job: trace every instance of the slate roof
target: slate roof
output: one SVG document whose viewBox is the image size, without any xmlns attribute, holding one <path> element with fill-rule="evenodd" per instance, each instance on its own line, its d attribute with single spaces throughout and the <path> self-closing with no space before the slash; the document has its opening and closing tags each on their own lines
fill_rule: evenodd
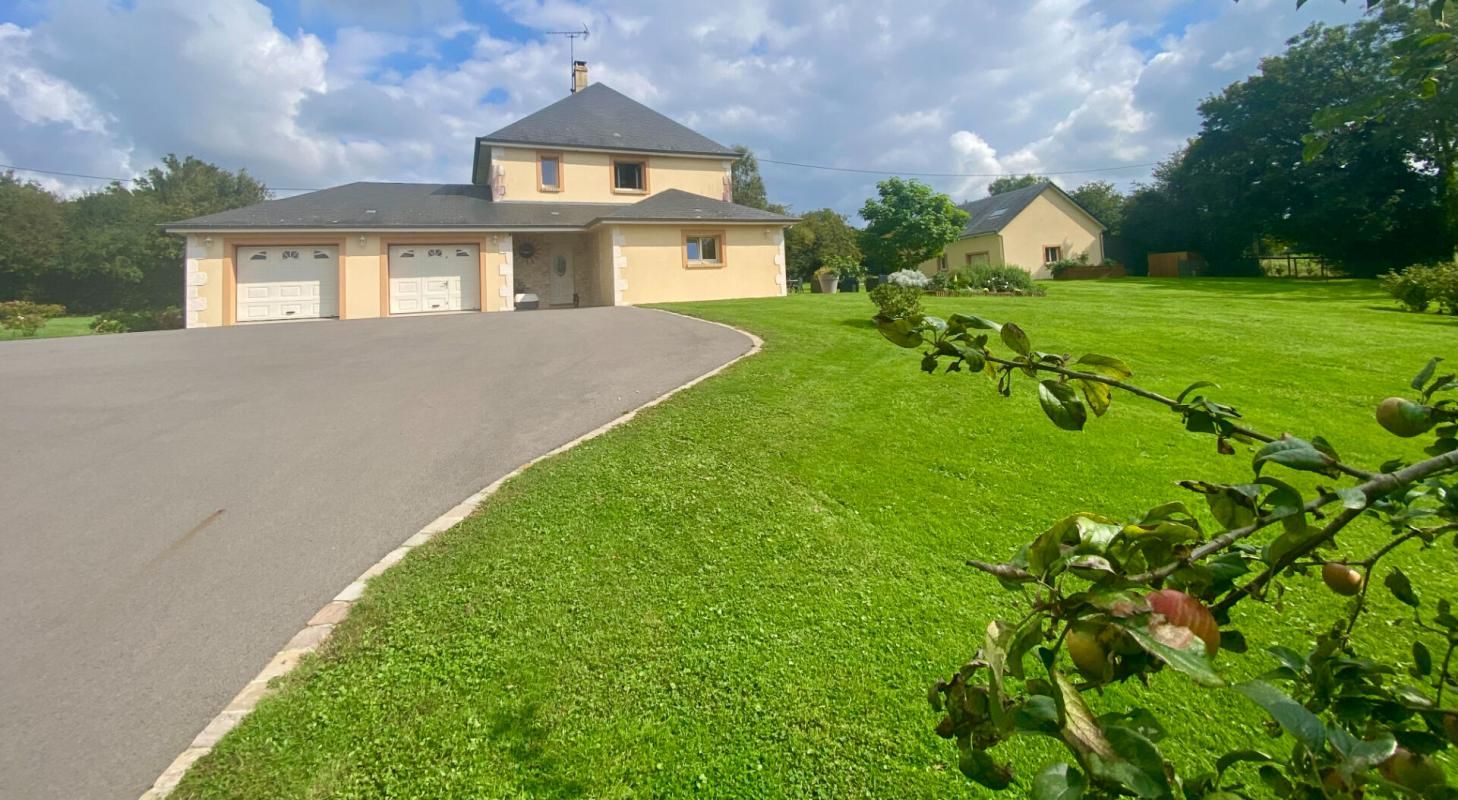
<svg viewBox="0 0 1458 800">
<path fill-rule="evenodd" d="M 485 228 L 492 229 L 549 228 L 580 229 L 599 221 L 698 221 L 790 223 L 796 219 L 671 189 L 632 204 L 491 201 L 489 187 L 472 185 L 359 182 L 167 224 L 165 229 L 176 231 L 230 229 L 333 229 L 349 230 L 403 228 Z"/>
<path fill-rule="evenodd" d="M 553 147 L 576 147 L 609 150 L 629 150 L 689 155 L 736 156 L 735 151 L 708 138 L 601 83 L 594 83 L 588 87 L 479 139 L 478 143 L 518 144 Z"/>
<path fill-rule="evenodd" d="M 1061 194 L 1071 203 L 1082 210 L 1081 206 L 1052 182 L 1041 182 L 1036 184 L 960 205 L 970 215 L 962 234 L 963 238 L 999 232 L 1044 191 L 1051 188 Z M 1102 223 L 1090 215 L 1102 228 Z"/>
<path fill-rule="evenodd" d="M 1033 185 L 960 205 L 970 216 L 961 236 L 966 237 L 998 232 L 1010 222 L 1040 194 L 1049 184 L 1039 183 Z"/>
<path fill-rule="evenodd" d="M 601 219 L 605 222 L 620 221 L 683 221 L 757 222 L 794 223 L 797 218 L 727 202 L 675 189 L 671 189 L 653 195 L 639 202 L 622 207 Z"/>
</svg>

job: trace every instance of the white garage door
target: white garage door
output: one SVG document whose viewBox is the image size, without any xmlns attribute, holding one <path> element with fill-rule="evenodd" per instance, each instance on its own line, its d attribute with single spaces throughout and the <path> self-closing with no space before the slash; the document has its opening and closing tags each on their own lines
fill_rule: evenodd
<svg viewBox="0 0 1458 800">
<path fill-rule="evenodd" d="M 239 247 L 236 253 L 237 295 L 237 322 L 338 317 L 338 248 L 334 246 L 279 246 L 275 247 Z"/>
<path fill-rule="evenodd" d="M 396 245 L 389 248 L 389 286 L 391 315 L 480 309 L 479 246 L 474 244 L 429 244 L 425 245 Z"/>
</svg>

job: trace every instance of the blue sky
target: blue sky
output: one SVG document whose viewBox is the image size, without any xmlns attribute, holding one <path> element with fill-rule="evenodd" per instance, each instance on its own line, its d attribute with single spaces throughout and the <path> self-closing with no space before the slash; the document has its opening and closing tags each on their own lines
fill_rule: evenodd
<svg viewBox="0 0 1458 800">
<path fill-rule="evenodd" d="M 1356 20 L 1362 4 L 1315 0 L 1299 11 L 1294 0 L 1041 0 L 1023 3 L 926 0 L 893 10 L 874 0 L 718 0 L 710 5 L 667 0 L 116 0 L 16 0 L 0 5 L 0 163 L 105 176 L 136 175 L 168 152 L 191 154 L 250 172 L 276 187 L 317 188 L 355 180 L 468 181 L 472 140 L 565 95 L 569 59 L 566 40 L 545 33 L 588 26 L 593 36 L 577 48 L 597 79 L 727 144 L 746 143 L 765 159 L 894 173 L 956 173 L 926 180 L 959 199 L 980 197 L 993 173 L 1110 169 L 1056 177 L 1068 187 L 1098 177 L 1129 186 L 1197 130 L 1197 102 L 1247 74 L 1307 24 Z M 763 164 L 771 197 L 802 210 L 828 206 L 852 213 L 872 191 L 878 176 Z M 57 191 L 77 192 L 100 184 L 85 179 L 34 175 Z"/>
</svg>

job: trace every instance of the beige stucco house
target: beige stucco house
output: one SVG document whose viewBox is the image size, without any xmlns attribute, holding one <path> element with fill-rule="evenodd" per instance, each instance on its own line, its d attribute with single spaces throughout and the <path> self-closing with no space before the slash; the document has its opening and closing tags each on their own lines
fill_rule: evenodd
<svg viewBox="0 0 1458 800">
<path fill-rule="evenodd" d="M 346 319 L 449 312 L 600 306 L 782 295 L 785 290 L 784 228 L 797 220 L 732 203 L 730 174 L 735 152 L 601 84 L 587 85 L 585 64 L 577 62 L 570 96 L 476 141 L 470 184 L 354 183 L 170 224 L 166 229 L 185 236 L 185 304 L 187 327 L 332 317 Z"/>
<path fill-rule="evenodd" d="M 920 269 L 929 276 L 974 265 L 1016 265 L 1030 272 L 1034 278 L 1051 278 L 1050 263 L 1086 255 L 1089 264 L 1103 264 L 1103 225 L 1054 184 L 1044 182 L 961 205 L 970 215 L 961 237 L 947 246 L 942 256 L 921 264 Z"/>
</svg>

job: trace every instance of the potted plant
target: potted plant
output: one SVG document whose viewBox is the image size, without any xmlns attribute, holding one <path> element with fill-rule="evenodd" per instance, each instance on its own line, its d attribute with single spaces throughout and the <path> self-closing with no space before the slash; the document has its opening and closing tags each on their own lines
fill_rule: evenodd
<svg viewBox="0 0 1458 800">
<path fill-rule="evenodd" d="M 824 266 L 832 270 L 839 279 L 838 291 L 843 292 L 859 292 L 860 283 L 866 272 L 865 267 L 856 259 L 842 255 L 836 255 L 825 258 Z"/>
<path fill-rule="evenodd" d="M 831 266 L 827 265 L 821 267 L 815 271 L 814 275 L 821 293 L 835 293 L 838 289 L 838 274 Z"/>
</svg>

